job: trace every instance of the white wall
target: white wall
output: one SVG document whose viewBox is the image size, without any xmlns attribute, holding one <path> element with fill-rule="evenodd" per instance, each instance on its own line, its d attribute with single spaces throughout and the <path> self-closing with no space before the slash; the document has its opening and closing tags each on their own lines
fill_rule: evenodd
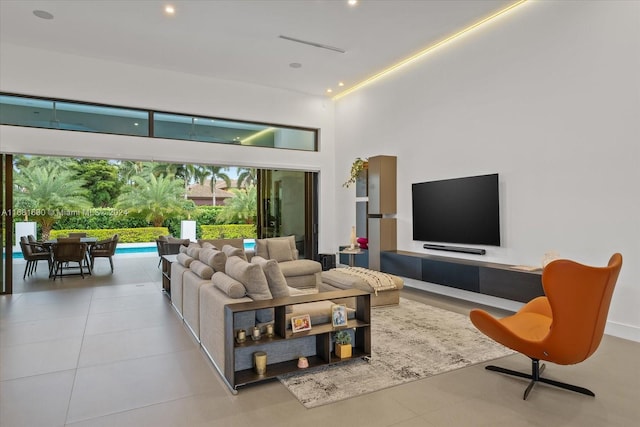
<svg viewBox="0 0 640 427">
<path fill-rule="evenodd" d="M 333 192 L 325 190 L 334 188 L 334 105 L 329 99 L 230 81 L 217 80 L 203 77 L 51 52 L 2 43 L 0 47 L 0 91 L 31 95 L 58 98 L 192 114 L 322 129 L 319 152 L 309 152 L 193 142 L 93 134 L 0 126 L 0 152 L 60 155 L 66 156 L 204 163 L 221 165 L 320 171 L 320 199 L 319 252 L 332 251 L 337 245 L 330 230 L 335 229 Z"/>
<path fill-rule="evenodd" d="M 552 250 L 567 258 L 594 265 L 604 265 L 612 253 L 621 251 L 625 260 L 612 303 L 607 332 L 640 341 L 640 136 L 640 2 L 614 1 L 555 2 L 530 2 L 490 25 L 459 40 L 414 65 L 337 101 L 336 112 L 336 179 L 338 219 L 337 237 L 346 237 L 355 221 L 354 190 L 341 189 L 353 158 L 383 154 L 398 156 L 398 248 L 418 252 L 429 252 L 412 240 L 411 183 L 496 172 L 500 174 L 502 247 L 487 247 L 487 256 L 462 255 L 458 256 L 514 264 L 539 265 L 545 252 Z M 457 256 L 439 251 L 438 255 Z"/>
</svg>

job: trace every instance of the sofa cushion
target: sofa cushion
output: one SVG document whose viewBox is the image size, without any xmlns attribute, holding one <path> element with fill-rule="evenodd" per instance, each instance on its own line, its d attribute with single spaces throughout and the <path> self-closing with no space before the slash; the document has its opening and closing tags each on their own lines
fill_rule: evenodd
<svg viewBox="0 0 640 427">
<path fill-rule="evenodd" d="M 209 242 L 203 242 L 201 246 L 202 248 L 217 249 L 219 249 L 216 246 Z"/>
<path fill-rule="evenodd" d="M 194 273 L 201 278 L 206 280 L 211 279 L 213 273 L 213 269 L 209 265 L 205 264 L 198 260 L 194 260 L 190 266 L 190 270 Z"/>
<path fill-rule="evenodd" d="M 225 268 L 226 274 L 244 285 L 247 291 L 247 295 L 254 300 L 260 300 L 271 299 L 272 295 L 270 291 L 266 277 L 261 267 L 257 264 L 252 264 L 237 256 L 227 257 Z"/>
<path fill-rule="evenodd" d="M 187 255 L 191 256 L 192 258 L 197 259 L 199 258 L 199 253 L 201 249 L 199 246 L 195 245 L 189 245 L 186 250 Z"/>
<path fill-rule="evenodd" d="M 276 239 L 270 239 L 266 241 L 269 254 L 269 258 L 280 262 L 292 261 L 293 259 L 292 251 L 288 241 L 284 240 Z"/>
<path fill-rule="evenodd" d="M 199 253 L 199 260 L 213 268 L 214 271 L 225 271 L 225 266 L 227 257 L 224 252 L 209 248 L 202 248 Z"/>
<path fill-rule="evenodd" d="M 212 279 L 214 286 L 223 292 L 228 296 L 232 298 L 243 298 L 246 294 L 246 289 L 243 284 L 234 279 L 222 272 L 218 271 L 213 274 Z"/>
<path fill-rule="evenodd" d="M 301 259 L 294 262 L 287 262 L 280 264 L 280 268 L 285 277 L 305 276 L 314 274 L 322 272 L 322 266 L 319 262 L 312 260 L 305 259 Z"/>
<path fill-rule="evenodd" d="M 274 259 L 274 256 L 269 252 L 268 243 L 270 241 L 274 241 L 283 240 L 288 242 L 291 249 L 292 259 L 298 259 L 298 251 L 296 247 L 295 237 L 296 236 L 292 235 L 290 236 L 269 238 L 265 239 L 255 239 L 255 254 L 262 257 L 266 259 Z"/>
<path fill-rule="evenodd" d="M 227 257 L 231 257 L 236 256 L 241 258 L 245 260 L 247 260 L 246 256 L 243 249 L 239 248 L 229 245 L 224 245 L 222 249 L 222 250 L 226 255 Z"/>
<path fill-rule="evenodd" d="M 260 266 L 265 274 L 269 288 L 273 297 L 275 298 L 291 296 L 290 295 L 286 280 L 279 267 L 278 263 L 274 260 L 268 260 L 258 256 L 254 256 L 251 260 L 251 263 L 260 265 Z"/>
<path fill-rule="evenodd" d="M 178 263 L 183 266 L 188 268 L 190 265 L 194 260 L 195 259 L 189 256 L 185 253 L 179 253 L 176 258 Z"/>
</svg>

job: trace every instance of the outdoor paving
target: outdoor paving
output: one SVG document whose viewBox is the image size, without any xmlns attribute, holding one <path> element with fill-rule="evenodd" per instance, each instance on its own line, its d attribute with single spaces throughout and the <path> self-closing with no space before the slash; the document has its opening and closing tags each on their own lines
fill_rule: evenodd
<svg viewBox="0 0 640 427">
<path fill-rule="evenodd" d="M 13 293 L 36 292 L 57 289 L 71 289 L 81 287 L 93 287 L 128 284 L 142 282 L 148 282 L 161 283 L 161 271 L 158 267 L 158 254 L 153 252 L 139 253 L 116 254 L 113 259 L 115 272 L 111 273 L 108 258 L 96 258 L 92 276 L 86 275 L 84 279 L 80 276 L 65 276 L 54 281 L 48 277 L 47 263 L 40 261 L 36 273 L 23 279 L 24 270 L 26 262 L 21 259 L 13 261 Z"/>
</svg>

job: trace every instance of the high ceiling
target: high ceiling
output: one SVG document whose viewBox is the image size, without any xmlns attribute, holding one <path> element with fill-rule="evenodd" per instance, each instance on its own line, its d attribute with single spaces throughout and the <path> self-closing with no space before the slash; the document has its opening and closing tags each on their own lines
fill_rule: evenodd
<svg viewBox="0 0 640 427">
<path fill-rule="evenodd" d="M 117 1 L 97 0 L 0 0 L 0 41 L 13 44 L 145 66 L 244 82 L 316 95 L 324 95 L 329 87 L 335 94 L 448 36 L 511 4 L 515 0 L 361 0 L 353 7 L 345 0 L 176 0 L 172 1 L 140 0 Z M 282 39 L 281 35 L 342 49 L 345 53 Z M 167 15 L 163 9 L 168 3 L 176 7 L 174 16 Z M 54 18 L 46 19 L 35 16 L 34 11 L 46 11 Z M 344 88 L 338 87 L 338 82 L 344 82 Z"/>
</svg>

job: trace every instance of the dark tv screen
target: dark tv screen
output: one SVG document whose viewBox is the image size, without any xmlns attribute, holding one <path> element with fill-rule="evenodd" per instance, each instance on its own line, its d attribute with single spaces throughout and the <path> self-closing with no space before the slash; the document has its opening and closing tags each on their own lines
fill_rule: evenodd
<svg viewBox="0 0 640 427">
<path fill-rule="evenodd" d="M 499 194 L 498 187 L 498 174 L 486 175 L 417 183 L 412 184 L 413 239 L 418 241 L 473 244 L 483 245 L 500 246 Z"/>
</svg>

